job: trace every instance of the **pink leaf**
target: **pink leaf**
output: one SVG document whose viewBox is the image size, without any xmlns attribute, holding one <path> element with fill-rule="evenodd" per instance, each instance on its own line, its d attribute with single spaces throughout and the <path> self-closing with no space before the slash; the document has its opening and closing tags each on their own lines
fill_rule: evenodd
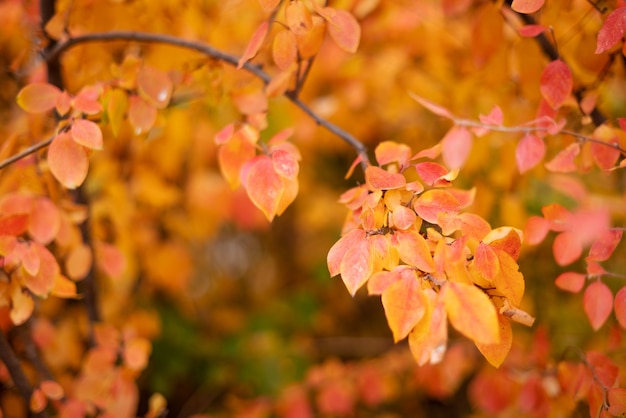
<svg viewBox="0 0 626 418">
<path fill-rule="evenodd" d="M 555 281 L 555 285 L 560 289 L 569 292 L 573 293 L 577 293 L 582 290 L 585 282 L 586 277 L 583 273 L 570 272 L 566 272 L 561 274 L 557 277 Z"/>
<path fill-rule="evenodd" d="M 84 181 L 87 175 L 89 163 L 87 155 L 83 146 L 74 141 L 68 133 L 60 133 L 52 142 L 48 150 L 48 162 L 50 170 L 56 179 L 62 184 L 69 189 L 73 189 L 81 185 Z"/>
<path fill-rule="evenodd" d="M 91 149 L 101 150 L 103 146 L 103 138 L 102 133 L 98 125 L 91 121 L 84 119 L 78 119 L 73 122 L 70 131 L 73 139 L 79 144 Z"/>
<path fill-rule="evenodd" d="M 583 300 L 583 304 L 584 310 L 594 330 L 598 330 L 605 322 L 608 318 L 613 308 L 613 295 L 607 285 L 600 281 L 596 281 L 588 286 L 584 293 Z"/>
<path fill-rule="evenodd" d="M 240 59 L 238 63 L 237 69 L 241 69 L 245 63 L 251 59 L 257 54 L 260 49 L 267 34 L 269 29 L 269 25 L 268 21 L 263 21 L 259 26 L 253 35 L 248 44 L 244 53 Z"/>
<path fill-rule="evenodd" d="M 523 26 L 518 29 L 518 33 L 523 37 L 534 37 L 546 31 L 548 28 L 542 25 L 534 24 L 536 25 L 527 25 Z"/>
<path fill-rule="evenodd" d="M 448 132 L 442 140 L 442 156 L 445 163 L 449 168 L 453 170 L 461 168 L 464 164 L 468 157 L 472 147 L 472 137 L 469 131 L 464 127 L 455 126 L 448 131 Z"/>
<path fill-rule="evenodd" d="M 517 145 L 515 156 L 517 165 L 521 174 L 533 168 L 544 158 L 546 149 L 544 141 L 540 138 L 534 135 L 528 134 Z"/>
<path fill-rule="evenodd" d="M 616 293 L 614 303 L 614 308 L 616 317 L 619 323 L 622 328 L 626 328 L 626 286 L 624 286 Z"/>
<path fill-rule="evenodd" d="M 565 173 L 572 172 L 577 170 L 577 166 L 574 160 L 580 152 L 580 145 L 577 143 L 571 143 L 568 147 L 561 151 L 551 160 L 544 165 L 549 170 L 553 172 L 558 172 Z"/>
<path fill-rule="evenodd" d="M 534 13 L 540 9 L 544 4 L 546 0 L 513 0 L 511 7 L 513 10 L 519 13 L 529 14 Z"/>
<path fill-rule="evenodd" d="M 556 236 L 553 245 L 553 251 L 556 262 L 560 265 L 563 266 L 570 264 L 580 258 L 583 248 L 573 232 L 563 232 Z"/>
</svg>

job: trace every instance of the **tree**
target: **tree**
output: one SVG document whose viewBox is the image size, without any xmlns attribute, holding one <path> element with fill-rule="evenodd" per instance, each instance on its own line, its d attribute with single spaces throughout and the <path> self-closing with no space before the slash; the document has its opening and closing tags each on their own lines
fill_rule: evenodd
<svg viewBox="0 0 626 418">
<path fill-rule="evenodd" d="M 0 4 L 3 43 L 2 136 L 0 171 L 0 348 L 3 414 L 7 416 L 166 416 L 168 411 L 185 416 L 356 416 L 433 414 L 492 416 L 616 416 L 626 413 L 626 392 L 622 380 L 626 295 L 622 244 L 626 140 L 623 102 L 624 44 L 624 2 L 443 0 L 422 2 L 281 0 L 158 2 L 8 1 Z"/>
</svg>

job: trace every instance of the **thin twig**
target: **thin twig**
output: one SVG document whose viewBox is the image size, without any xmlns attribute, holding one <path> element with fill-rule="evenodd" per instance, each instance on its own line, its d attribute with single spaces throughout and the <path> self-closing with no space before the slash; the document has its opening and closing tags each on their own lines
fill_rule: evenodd
<svg viewBox="0 0 626 418">
<path fill-rule="evenodd" d="M 63 53 L 71 48 L 82 44 L 94 42 L 128 41 L 160 43 L 196 51 L 233 66 L 238 67 L 239 57 L 224 52 L 204 43 L 186 40 L 169 35 L 128 31 L 112 31 L 110 32 L 85 34 L 60 42 L 52 49 L 43 53 L 43 58 L 47 61 L 56 59 Z M 288 92 L 284 95 L 317 123 L 353 147 L 361 157 L 364 168 L 370 164 L 365 145 L 356 138 L 334 124 L 317 115 L 312 109 L 298 98 L 296 92 Z M 267 84 L 271 81 L 271 76 L 261 69 L 261 67 L 247 62 L 241 67 Z"/>
<path fill-rule="evenodd" d="M 47 147 L 52 141 L 55 137 L 53 136 L 45 140 L 35 144 L 12 156 L 0 162 L 0 170 L 15 162 L 32 154 L 43 148 Z"/>
</svg>

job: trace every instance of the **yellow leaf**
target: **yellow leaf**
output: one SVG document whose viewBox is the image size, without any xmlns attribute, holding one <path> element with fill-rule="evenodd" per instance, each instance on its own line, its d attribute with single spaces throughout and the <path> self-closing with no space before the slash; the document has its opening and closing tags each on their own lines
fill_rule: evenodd
<svg viewBox="0 0 626 418">
<path fill-rule="evenodd" d="M 498 315 L 498 320 L 500 335 L 500 341 L 495 344 L 483 344 L 475 341 L 477 347 L 490 364 L 497 368 L 502 364 L 511 349 L 513 336 L 510 321 L 501 315 Z"/>
<path fill-rule="evenodd" d="M 382 293 L 382 302 L 389 327 L 392 331 L 395 343 L 406 337 L 418 321 L 424 316 L 426 309 L 427 301 L 418 281 L 415 272 L 409 269 L 403 269 L 399 276 L 398 280 L 388 286 Z"/>
<path fill-rule="evenodd" d="M 62 92 L 56 87 L 47 83 L 34 83 L 26 86 L 17 94 L 17 103 L 21 108 L 30 113 L 43 113 L 55 108 L 57 103 L 57 99 Z"/>
<path fill-rule="evenodd" d="M 446 282 L 441 291 L 444 293 L 443 297 L 447 314 L 451 324 L 455 329 L 472 340 L 484 344 L 496 344 L 500 342 L 499 328 L 496 310 L 488 296 L 475 286 L 464 283 L 454 282 Z"/>
<path fill-rule="evenodd" d="M 516 261 L 506 252 L 502 250 L 496 249 L 495 252 L 499 261 L 500 270 L 493 280 L 496 289 L 509 299 L 512 305 L 516 307 L 521 303 L 525 289 L 525 284 L 523 276 L 519 271 L 519 267 Z"/>
</svg>

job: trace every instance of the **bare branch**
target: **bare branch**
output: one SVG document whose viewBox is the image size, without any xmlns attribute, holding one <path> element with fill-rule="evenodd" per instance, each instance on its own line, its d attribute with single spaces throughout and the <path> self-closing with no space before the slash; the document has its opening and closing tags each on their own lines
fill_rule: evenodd
<svg viewBox="0 0 626 418">
<path fill-rule="evenodd" d="M 32 154 L 43 148 L 47 147 L 52 141 L 55 137 L 54 136 L 35 144 L 12 156 L 0 162 L 0 170 L 15 162 Z"/>
</svg>

